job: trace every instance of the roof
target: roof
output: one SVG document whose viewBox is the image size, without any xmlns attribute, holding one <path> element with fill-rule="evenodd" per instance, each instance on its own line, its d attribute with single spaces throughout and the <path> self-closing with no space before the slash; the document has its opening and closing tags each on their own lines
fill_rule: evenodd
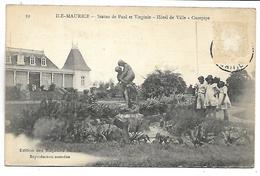
<svg viewBox="0 0 260 176">
<path fill-rule="evenodd" d="M 33 68 L 38 67 L 48 69 L 58 69 L 58 68 L 44 53 L 44 51 L 40 50 L 33 50 L 29 49 L 15 48 L 7 47 L 6 50 L 6 57 L 11 57 L 11 63 L 7 63 L 8 65 L 12 65 L 22 67 L 31 67 Z M 22 64 L 18 64 L 18 55 L 23 56 L 24 60 L 24 63 Z M 42 66 L 41 64 L 41 60 L 42 58 L 46 58 L 46 66 Z M 30 58 L 33 57 L 35 58 L 35 64 L 33 65 L 30 64 Z"/>
<path fill-rule="evenodd" d="M 83 57 L 78 48 L 72 48 L 62 69 L 76 70 L 85 71 L 91 71 L 91 70 L 86 63 Z"/>
</svg>

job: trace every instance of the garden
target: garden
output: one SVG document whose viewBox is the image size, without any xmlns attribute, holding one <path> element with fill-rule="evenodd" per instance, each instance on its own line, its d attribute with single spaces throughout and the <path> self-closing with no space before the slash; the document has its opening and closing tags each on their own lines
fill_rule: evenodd
<svg viewBox="0 0 260 176">
<path fill-rule="evenodd" d="M 37 107 L 32 108 L 28 107 L 20 110 L 20 113 L 13 114 L 9 113 L 5 131 L 16 135 L 23 134 L 30 138 L 42 140 L 38 147 L 48 149 L 56 149 L 91 154 L 96 156 L 114 158 L 110 160 L 100 161 L 90 166 L 103 166 L 170 167 L 253 167 L 254 163 L 254 125 L 247 123 L 242 120 L 238 121 L 233 121 L 233 115 L 229 123 L 224 122 L 222 118 L 206 118 L 205 113 L 195 109 L 195 99 L 193 95 L 184 92 L 186 86 L 184 81 L 180 79 L 180 75 L 173 75 L 169 72 L 159 72 L 145 80 L 140 93 L 142 95 L 142 99 L 134 104 L 132 108 L 128 108 L 124 102 L 120 101 L 116 103 L 109 103 L 105 101 L 100 101 L 95 95 L 85 91 L 83 94 L 74 89 L 68 90 L 60 100 L 49 98 L 43 99 Z M 234 112 L 238 113 L 242 110 L 234 106 Z M 6 111 L 12 106 L 9 104 Z"/>
</svg>

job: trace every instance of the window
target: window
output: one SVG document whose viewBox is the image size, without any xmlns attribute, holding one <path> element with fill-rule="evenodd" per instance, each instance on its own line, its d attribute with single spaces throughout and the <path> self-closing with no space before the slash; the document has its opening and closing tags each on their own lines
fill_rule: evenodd
<svg viewBox="0 0 260 176">
<path fill-rule="evenodd" d="M 85 76 L 81 76 L 81 86 L 85 86 Z"/>
<path fill-rule="evenodd" d="M 6 56 L 6 63 L 8 64 L 12 64 L 11 56 Z"/>
<path fill-rule="evenodd" d="M 47 58 L 43 57 L 41 59 L 41 64 L 42 66 L 46 66 L 46 59 Z"/>
<path fill-rule="evenodd" d="M 34 56 L 30 56 L 30 65 L 35 65 L 35 57 Z"/>
<path fill-rule="evenodd" d="M 17 54 L 17 65 L 24 65 L 25 64 L 24 59 L 24 55 L 19 54 L 18 56 Z"/>
</svg>

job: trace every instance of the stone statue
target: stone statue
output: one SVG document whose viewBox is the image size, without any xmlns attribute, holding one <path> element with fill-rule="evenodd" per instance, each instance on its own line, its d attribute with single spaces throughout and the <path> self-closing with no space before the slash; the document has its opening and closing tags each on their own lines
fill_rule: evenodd
<svg viewBox="0 0 260 176">
<path fill-rule="evenodd" d="M 119 82 L 121 85 L 123 92 L 123 94 L 129 108 L 133 107 L 132 106 L 131 98 L 133 93 L 134 92 L 136 91 L 135 84 L 133 82 L 134 78 L 135 80 L 135 75 L 130 65 L 129 65 L 125 62 L 123 60 L 119 60 L 118 62 L 118 66 L 115 69 L 115 70 L 118 74 L 117 73 L 117 78 Z"/>
</svg>

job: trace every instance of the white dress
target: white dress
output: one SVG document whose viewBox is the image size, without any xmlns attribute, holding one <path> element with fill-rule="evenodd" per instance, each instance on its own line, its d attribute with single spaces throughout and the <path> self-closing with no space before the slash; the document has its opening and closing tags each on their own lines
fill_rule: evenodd
<svg viewBox="0 0 260 176">
<path fill-rule="evenodd" d="M 217 94 L 219 90 L 216 83 L 212 84 L 207 84 L 206 88 L 205 101 L 204 105 L 207 107 L 208 106 L 218 106 L 218 98 Z"/>
<path fill-rule="evenodd" d="M 226 86 L 224 86 L 218 90 L 221 92 L 219 92 L 219 96 L 218 107 L 220 109 L 227 109 L 231 107 L 231 103 L 229 97 L 227 93 L 227 89 L 228 90 Z M 223 104 L 222 103 L 224 95 L 226 95 Z"/>
<path fill-rule="evenodd" d="M 205 102 L 204 104 L 205 100 L 206 86 L 207 85 L 203 83 L 203 84 L 198 83 L 197 85 L 196 83 L 196 90 L 197 98 L 196 105 L 196 109 L 205 109 Z"/>
</svg>

